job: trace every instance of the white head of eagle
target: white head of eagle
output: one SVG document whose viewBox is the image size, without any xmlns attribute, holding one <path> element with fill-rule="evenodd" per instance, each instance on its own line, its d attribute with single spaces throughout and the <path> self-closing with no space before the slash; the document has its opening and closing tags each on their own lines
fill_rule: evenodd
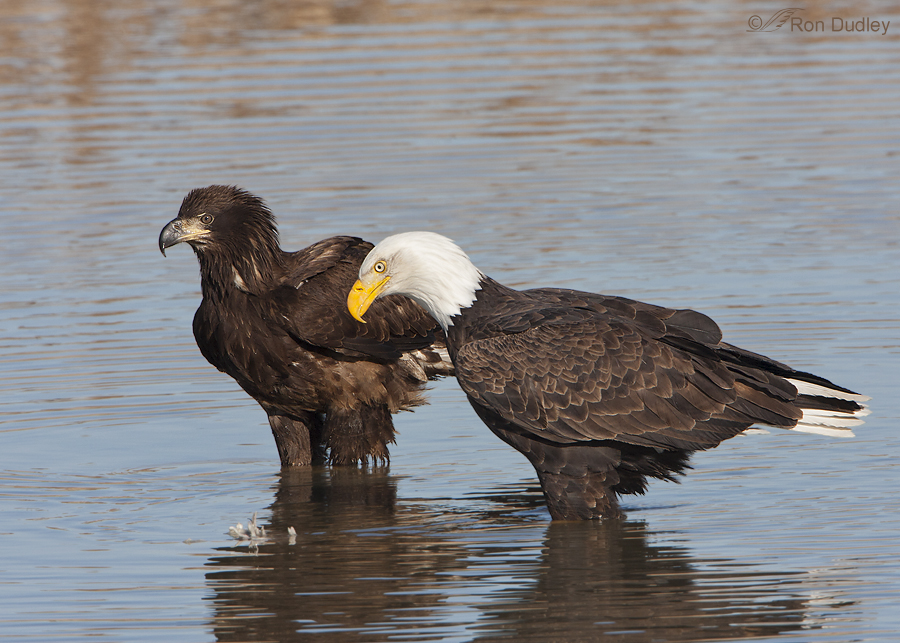
<svg viewBox="0 0 900 643">
<path fill-rule="evenodd" d="M 364 322 L 362 316 L 376 298 L 392 294 L 404 295 L 416 301 L 446 330 L 452 325 L 452 317 L 459 315 L 462 309 L 471 306 L 484 276 L 473 264 L 467 255 L 451 239 L 432 232 L 416 231 L 398 234 L 386 238 L 375 246 L 360 267 L 359 278 L 348 296 L 348 307 L 355 318 Z"/>
</svg>

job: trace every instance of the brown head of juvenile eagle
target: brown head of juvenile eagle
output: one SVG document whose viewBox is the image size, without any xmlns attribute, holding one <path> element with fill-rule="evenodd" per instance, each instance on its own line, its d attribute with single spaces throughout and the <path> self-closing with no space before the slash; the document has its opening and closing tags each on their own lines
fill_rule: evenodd
<svg viewBox="0 0 900 643">
<path fill-rule="evenodd" d="M 373 309 L 366 325 L 352 318 L 345 308 L 346 293 L 355 281 L 361 262 L 373 245 L 355 237 L 341 236 L 328 238 L 295 253 L 281 250 L 274 216 L 260 198 L 235 187 L 215 185 L 191 191 L 183 201 L 178 216 L 164 227 L 158 240 L 161 251 L 184 241 L 192 246 L 200 265 L 202 300 L 193 320 L 194 337 L 203 356 L 215 367 L 229 375 L 266 410 L 282 465 L 305 465 L 326 457 L 334 464 L 352 464 L 387 460 L 395 434 L 391 414 L 423 403 L 422 388 L 429 377 L 450 374 L 442 330 L 416 303 L 401 297 L 387 298 Z"/>
<path fill-rule="evenodd" d="M 674 310 L 623 298 L 562 289 L 513 290 L 484 275 L 452 241 L 434 233 L 414 232 L 391 236 L 375 246 L 360 267 L 359 278 L 348 296 L 347 306 L 358 320 L 382 297 L 402 294 L 420 303 L 443 327 L 457 379 L 477 414 L 497 436 L 524 454 L 535 468 L 553 519 L 586 519 L 619 515 L 617 494 L 644 493 L 647 477 L 672 480 L 686 469 L 692 452 L 713 447 L 757 424 L 829 435 L 852 435 L 850 430 L 866 413 L 865 397 L 823 379 L 721 341 L 721 331 L 711 319 L 693 310 Z"/>
</svg>

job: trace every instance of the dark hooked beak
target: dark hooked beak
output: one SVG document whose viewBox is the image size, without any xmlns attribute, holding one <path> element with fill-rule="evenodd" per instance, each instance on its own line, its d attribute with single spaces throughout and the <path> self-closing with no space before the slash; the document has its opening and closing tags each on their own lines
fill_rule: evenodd
<svg viewBox="0 0 900 643">
<path fill-rule="evenodd" d="M 182 235 L 180 221 L 179 219 L 174 219 L 167 224 L 162 230 L 159 237 L 159 248 L 164 257 L 166 248 L 170 247 L 179 243 L 182 239 Z"/>
<path fill-rule="evenodd" d="M 209 235 L 209 231 L 191 224 L 192 222 L 177 218 L 168 223 L 162 230 L 159 237 L 159 249 L 165 257 L 165 249 L 182 242 L 200 239 Z"/>
</svg>

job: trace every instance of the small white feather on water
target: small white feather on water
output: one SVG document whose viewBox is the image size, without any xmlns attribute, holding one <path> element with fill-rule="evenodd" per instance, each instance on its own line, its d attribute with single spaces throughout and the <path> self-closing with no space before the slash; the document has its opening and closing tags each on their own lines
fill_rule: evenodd
<svg viewBox="0 0 900 643">
<path fill-rule="evenodd" d="M 246 527 L 241 523 L 229 527 L 227 534 L 238 541 L 249 541 L 250 546 L 255 547 L 261 542 L 272 539 L 268 535 L 264 526 L 257 523 L 257 512 L 254 513 Z M 288 544 L 292 545 L 296 544 L 297 533 L 293 526 L 287 527 L 288 540 Z"/>
<path fill-rule="evenodd" d="M 257 517 L 257 513 L 255 511 L 246 528 L 240 523 L 234 526 L 230 526 L 228 530 L 228 534 L 237 540 L 248 540 L 253 541 L 266 539 L 266 531 L 264 526 L 258 525 L 256 521 Z"/>
</svg>

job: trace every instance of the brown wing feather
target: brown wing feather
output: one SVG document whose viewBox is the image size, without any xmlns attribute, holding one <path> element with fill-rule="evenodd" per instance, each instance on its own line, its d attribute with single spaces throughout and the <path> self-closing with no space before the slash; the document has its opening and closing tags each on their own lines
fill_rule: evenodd
<svg viewBox="0 0 900 643">
<path fill-rule="evenodd" d="M 390 296 L 375 302 L 366 317 L 367 323 L 363 324 L 354 319 L 347 310 L 346 297 L 357 277 L 360 264 L 373 245 L 355 237 L 332 237 L 288 256 L 283 283 L 273 294 L 275 320 L 296 339 L 312 346 L 347 352 L 353 352 L 384 359 L 398 359 L 402 353 L 432 345 L 440 333 L 435 321 L 414 302 L 402 297 Z"/>
<path fill-rule="evenodd" d="M 582 320 L 576 322 L 546 323 L 522 332 L 472 341 L 460 349 L 455 361 L 459 381 L 473 401 L 492 409 L 507 420 L 542 437 L 563 443 L 590 440 L 616 440 L 633 444 L 695 449 L 708 448 L 737 433 L 733 425 L 715 422 L 737 398 L 734 376 L 718 362 L 706 363 L 652 337 L 633 324 L 601 318 L 586 311 Z"/>
<path fill-rule="evenodd" d="M 690 309 L 672 309 L 626 298 L 557 288 L 541 288 L 523 291 L 527 294 L 549 303 L 588 308 L 602 314 L 631 320 L 647 328 L 663 332 L 672 337 L 680 337 L 692 340 L 700 344 L 714 346 L 722 340 L 722 333 L 715 321 L 703 314 Z"/>
</svg>

